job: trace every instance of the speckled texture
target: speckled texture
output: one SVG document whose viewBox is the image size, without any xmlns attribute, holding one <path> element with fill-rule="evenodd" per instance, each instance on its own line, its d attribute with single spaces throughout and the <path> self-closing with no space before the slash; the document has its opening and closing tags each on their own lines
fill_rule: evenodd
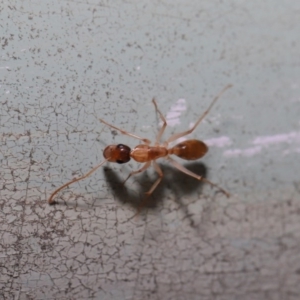
<svg viewBox="0 0 300 300">
<path fill-rule="evenodd" d="M 300 298 L 300 182 L 299 175 L 300 125 L 299 2 L 294 0 L 280 1 L 109 1 L 24 1 L 5 1 L 0 7 L 1 54 L 0 77 L 0 299 L 191 299 L 238 300 L 273 299 L 295 300 Z M 228 199 L 208 186 L 177 172 L 161 160 L 165 178 L 138 219 L 129 220 L 156 176 L 152 170 L 129 180 L 123 188 L 121 182 L 139 164 L 108 165 L 80 183 L 71 186 L 57 195 L 57 206 L 48 206 L 47 199 L 53 190 L 72 178 L 84 173 L 103 159 L 102 151 L 107 144 L 124 143 L 133 148 L 138 142 L 109 129 L 96 119 L 101 118 L 131 132 L 153 139 L 160 123 L 150 99 L 155 96 L 160 108 L 171 124 L 164 137 L 189 127 L 207 107 L 214 96 L 228 83 L 235 85 L 220 100 L 206 119 L 191 136 L 203 139 L 210 147 L 210 151 L 200 162 L 185 164 L 189 169 L 204 175 L 230 192 L 233 196 Z"/>
</svg>

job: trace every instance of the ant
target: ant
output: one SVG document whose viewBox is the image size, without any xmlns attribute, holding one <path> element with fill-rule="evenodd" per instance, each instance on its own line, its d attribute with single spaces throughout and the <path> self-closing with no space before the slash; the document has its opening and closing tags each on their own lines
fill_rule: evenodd
<svg viewBox="0 0 300 300">
<path fill-rule="evenodd" d="M 229 198 L 229 193 L 209 180 L 190 171 L 169 156 L 174 155 L 186 160 L 195 160 L 204 156 L 208 150 L 208 146 L 202 141 L 194 139 L 187 140 L 180 143 L 171 148 L 168 148 L 168 144 L 193 132 L 195 129 L 209 112 L 213 106 L 223 93 L 233 85 L 228 85 L 221 90 L 221 91 L 213 100 L 209 107 L 199 118 L 192 128 L 183 132 L 174 134 L 161 144 L 160 141 L 166 127 L 167 123 L 165 118 L 158 108 L 154 97 L 152 100 L 156 111 L 163 122 L 163 124 L 158 133 L 154 146 L 150 146 L 151 142 L 147 139 L 128 132 L 108 123 L 100 118 L 101 122 L 125 135 L 135 138 L 143 142 L 138 145 L 132 150 L 126 145 L 121 144 L 108 146 L 104 149 L 103 154 L 105 160 L 93 168 L 83 176 L 71 180 L 55 190 L 51 195 L 48 201 L 49 205 L 56 203 L 53 199 L 56 194 L 67 186 L 84 179 L 88 177 L 100 167 L 107 162 L 112 162 L 121 164 L 126 163 L 132 158 L 136 161 L 144 164 L 140 169 L 131 172 L 125 180 L 123 184 L 133 175 L 143 172 L 152 165 L 159 176 L 146 195 L 150 196 L 162 180 L 163 173 L 156 160 L 164 157 L 176 168 L 182 172 L 200 181 L 204 181 L 212 186 L 217 188 Z"/>
</svg>

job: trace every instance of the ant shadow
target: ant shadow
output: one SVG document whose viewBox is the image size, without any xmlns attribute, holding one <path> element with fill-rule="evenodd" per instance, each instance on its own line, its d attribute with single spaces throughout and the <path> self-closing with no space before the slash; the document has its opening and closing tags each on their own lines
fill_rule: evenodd
<svg viewBox="0 0 300 300">
<path fill-rule="evenodd" d="M 160 166 L 164 175 L 162 180 L 151 196 L 147 197 L 145 194 L 150 188 L 154 181 L 153 176 L 149 177 L 146 171 L 139 175 L 132 176 L 123 186 L 123 178 L 120 179 L 119 172 L 113 170 L 108 167 L 104 167 L 104 173 L 106 180 L 110 187 L 115 197 L 120 203 L 129 205 L 138 211 L 141 210 L 141 214 L 148 209 L 155 210 L 167 195 L 167 190 L 174 194 L 175 201 L 184 212 L 185 216 L 189 219 L 191 224 L 193 224 L 193 220 L 191 218 L 191 214 L 185 204 L 181 199 L 181 195 L 187 196 L 194 194 L 196 190 L 201 193 L 204 182 L 196 180 L 196 179 L 189 176 L 169 165 L 164 164 Z M 202 162 L 194 162 L 183 165 L 189 170 L 201 176 L 206 177 L 207 173 L 207 168 Z M 130 189 L 132 181 L 137 181 L 140 188 Z"/>
</svg>

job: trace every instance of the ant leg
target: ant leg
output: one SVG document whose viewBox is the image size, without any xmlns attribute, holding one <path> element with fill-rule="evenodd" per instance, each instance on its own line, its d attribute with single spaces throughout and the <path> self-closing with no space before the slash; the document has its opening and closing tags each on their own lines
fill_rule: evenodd
<svg viewBox="0 0 300 300">
<path fill-rule="evenodd" d="M 84 179 L 88 177 L 100 167 L 109 160 L 107 159 L 106 159 L 99 164 L 93 168 L 88 172 L 84 175 L 78 178 L 76 178 L 68 182 L 57 189 L 53 192 L 49 198 L 48 202 L 50 205 L 55 203 L 55 201 L 53 201 L 53 197 L 60 191 L 66 187 L 72 184 L 73 183 L 77 182 Z"/>
<path fill-rule="evenodd" d="M 159 109 L 158 110 L 157 104 L 155 100 L 155 98 L 153 98 L 152 101 L 155 107 L 156 112 L 159 114 L 161 119 L 162 119 L 163 123 L 162 127 L 161 127 L 157 136 L 156 139 L 155 145 L 159 145 L 160 143 L 161 138 L 167 125 L 166 119 L 165 118 Z"/>
<path fill-rule="evenodd" d="M 159 177 L 152 186 L 150 190 L 149 191 L 145 193 L 147 197 L 143 200 L 139 206 L 138 205 L 137 211 L 133 216 L 128 219 L 128 221 L 138 216 L 142 210 L 145 206 L 148 200 L 149 200 L 148 198 L 153 192 L 159 184 L 161 182 L 163 175 L 163 173 L 161 169 L 158 164 L 154 161 L 153 162 L 153 166 L 158 174 L 159 176 Z"/>
<path fill-rule="evenodd" d="M 124 181 L 123 184 L 124 185 L 129 178 L 133 175 L 140 173 L 144 171 L 151 165 L 151 161 L 146 162 L 140 169 L 139 169 L 135 171 L 132 171 Z"/>
<path fill-rule="evenodd" d="M 154 161 L 153 162 L 153 166 L 157 173 L 158 173 L 159 177 L 152 186 L 150 190 L 147 192 L 146 193 L 147 197 L 149 197 L 153 192 L 159 184 L 161 181 L 163 177 L 163 173 L 161 169 L 158 164 Z"/>
<path fill-rule="evenodd" d="M 218 189 L 228 197 L 230 197 L 230 194 L 222 188 L 217 185 L 213 183 L 207 179 L 192 172 L 187 169 L 182 165 L 180 164 L 176 161 L 170 157 L 168 157 L 168 159 L 174 167 L 178 169 L 180 171 L 200 181 L 203 181 L 210 184 L 212 186 Z"/>
<path fill-rule="evenodd" d="M 149 140 L 145 138 L 140 137 L 134 134 L 128 132 L 113 125 L 112 125 L 101 119 L 99 119 L 101 122 L 114 129 L 119 131 L 123 134 L 140 140 L 144 143 L 148 145 L 151 143 L 150 140 Z"/>
<path fill-rule="evenodd" d="M 232 87 L 232 85 L 227 85 L 227 86 L 223 88 L 219 94 L 214 98 L 212 102 L 208 108 L 200 117 L 197 121 L 192 128 L 186 131 L 172 135 L 166 142 L 169 143 L 176 140 L 177 139 L 187 135 L 193 132 L 195 129 L 209 112 L 218 99 L 221 97 L 226 90 Z"/>
</svg>

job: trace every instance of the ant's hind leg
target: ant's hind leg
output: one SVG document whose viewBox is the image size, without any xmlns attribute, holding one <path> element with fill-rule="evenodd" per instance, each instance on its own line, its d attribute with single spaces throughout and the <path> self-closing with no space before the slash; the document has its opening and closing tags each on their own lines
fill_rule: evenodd
<svg viewBox="0 0 300 300">
<path fill-rule="evenodd" d="M 186 131 L 172 135 L 166 142 L 169 143 L 176 140 L 193 132 L 195 129 L 201 122 L 204 118 L 209 112 L 213 106 L 226 90 L 232 87 L 232 85 L 227 85 L 227 86 L 223 88 L 219 94 L 214 98 L 212 102 L 208 108 L 200 117 L 197 121 L 192 128 Z"/>
<path fill-rule="evenodd" d="M 119 131 L 123 134 L 140 140 L 144 143 L 148 145 L 151 143 L 149 139 L 143 138 L 134 134 L 128 132 L 113 125 L 112 125 L 101 119 L 99 119 L 101 122 L 114 129 Z"/>
<path fill-rule="evenodd" d="M 200 181 L 201 181 L 205 182 L 218 189 L 228 197 L 230 197 L 230 194 L 222 188 L 217 185 L 213 183 L 207 179 L 192 172 L 187 169 L 176 161 L 170 157 L 168 157 L 168 159 L 174 167 L 178 169 L 180 171 Z"/>
<path fill-rule="evenodd" d="M 167 125 L 166 119 L 165 118 L 161 112 L 158 108 L 157 104 L 155 100 L 155 98 L 153 98 L 152 101 L 155 107 L 156 112 L 158 113 L 163 122 L 163 124 L 159 131 L 157 136 L 156 139 L 155 145 L 159 145 L 160 143 L 161 138 Z"/>
<path fill-rule="evenodd" d="M 140 173 L 146 170 L 151 165 L 151 161 L 146 162 L 140 169 L 139 169 L 135 171 L 132 171 L 128 176 L 123 182 L 123 186 L 129 178 L 133 175 Z"/>
</svg>

